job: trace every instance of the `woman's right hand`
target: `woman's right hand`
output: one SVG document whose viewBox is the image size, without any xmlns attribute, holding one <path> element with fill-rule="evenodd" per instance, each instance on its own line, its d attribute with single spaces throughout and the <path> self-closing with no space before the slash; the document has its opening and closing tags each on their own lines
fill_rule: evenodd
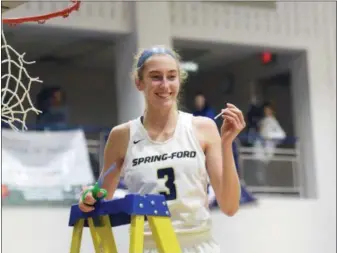
<svg viewBox="0 0 337 253">
<path fill-rule="evenodd" d="M 94 204 L 95 204 L 97 200 L 94 198 L 91 190 L 95 187 L 94 186 L 91 186 L 87 187 L 83 187 L 83 189 L 80 196 L 79 205 L 79 209 L 83 212 L 90 212 L 94 210 Z M 98 199 L 99 198 L 103 197 L 103 193 L 101 192 L 100 191 L 97 195 Z M 85 194 L 85 196 L 82 195 Z"/>
</svg>

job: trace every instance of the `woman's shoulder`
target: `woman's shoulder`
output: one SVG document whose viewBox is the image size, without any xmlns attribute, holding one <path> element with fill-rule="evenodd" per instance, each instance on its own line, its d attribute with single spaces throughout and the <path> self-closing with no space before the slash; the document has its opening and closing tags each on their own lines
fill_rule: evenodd
<svg viewBox="0 0 337 253">
<path fill-rule="evenodd" d="M 126 152 L 130 136 L 130 122 L 126 122 L 115 126 L 112 128 L 109 134 L 108 140 L 113 146 L 118 147 L 118 151 L 119 150 L 121 155 Z"/>
<path fill-rule="evenodd" d="M 208 117 L 202 116 L 193 116 L 192 120 L 192 124 L 193 126 L 197 131 L 198 132 L 205 133 L 209 133 L 209 131 L 214 131 L 214 130 L 218 131 L 217 126 L 214 120 Z"/>
<path fill-rule="evenodd" d="M 130 122 L 125 122 L 127 123 L 124 123 L 114 126 L 111 130 L 110 134 L 115 134 L 116 136 L 121 135 L 125 135 L 128 131 L 129 133 L 130 126 Z"/>
<path fill-rule="evenodd" d="M 214 120 L 207 117 L 201 116 L 193 116 L 192 121 L 192 126 L 194 130 L 195 135 L 201 146 L 204 151 L 206 150 L 206 146 L 213 142 L 217 138 L 219 138 L 218 129 L 216 124 Z"/>
</svg>

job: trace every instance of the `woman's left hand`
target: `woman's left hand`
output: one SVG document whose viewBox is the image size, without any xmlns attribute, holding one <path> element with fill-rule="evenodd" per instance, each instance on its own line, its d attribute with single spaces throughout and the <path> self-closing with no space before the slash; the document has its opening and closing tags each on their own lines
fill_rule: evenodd
<svg viewBox="0 0 337 253">
<path fill-rule="evenodd" d="M 227 103 L 227 108 L 222 110 L 223 113 L 222 118 L 224 119 L 223 122 L 221 129 L 221 138 L 223 143 L 225 143 L 232 144 L 232 143 L 240 132 L 244 129 L 246 125 L 242 112 L 235 106 L 233 104 Z"/>
</svg>

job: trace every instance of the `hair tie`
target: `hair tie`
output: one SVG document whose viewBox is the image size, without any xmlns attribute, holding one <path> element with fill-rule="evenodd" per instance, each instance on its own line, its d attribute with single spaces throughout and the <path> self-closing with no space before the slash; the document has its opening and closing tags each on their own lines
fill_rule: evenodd
<svg viewBox="0 0 337 253">
<path fill-rule="evenodd" d="M 137 63 L 137 69 L 141 68 L 147 59 L 148 59 L 152 56 L 158 54 L 164 54 L 172 56 L 175 60 L 176 59 L 175 55 L 170 51 L 164 48 L 159 47 L 155 47 L 153 48 L 144 50 L 144 51 L 139 58 L 138 62 Z"/>
</svg>

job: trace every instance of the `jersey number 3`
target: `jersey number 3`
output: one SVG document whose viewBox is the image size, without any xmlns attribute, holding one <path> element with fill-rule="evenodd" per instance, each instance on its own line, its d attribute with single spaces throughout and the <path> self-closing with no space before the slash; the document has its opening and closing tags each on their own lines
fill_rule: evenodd
<svg viewBox="0 0 337 253">
<path fill-rule="evenodd" d="M 157 171 L 157 175 L 158 179 L 166 179 L 165 185 L 168 189 L 168 191 L 158 192 L 163 195 L 164 195 L 167 201 L 176 199 L 177 197 L 176 187 L 175 182 L 175 176 L 174 171 L 172 167 L 168 167 L 170 168 L 166 168 L 158 169 Z"/>
</svg>

